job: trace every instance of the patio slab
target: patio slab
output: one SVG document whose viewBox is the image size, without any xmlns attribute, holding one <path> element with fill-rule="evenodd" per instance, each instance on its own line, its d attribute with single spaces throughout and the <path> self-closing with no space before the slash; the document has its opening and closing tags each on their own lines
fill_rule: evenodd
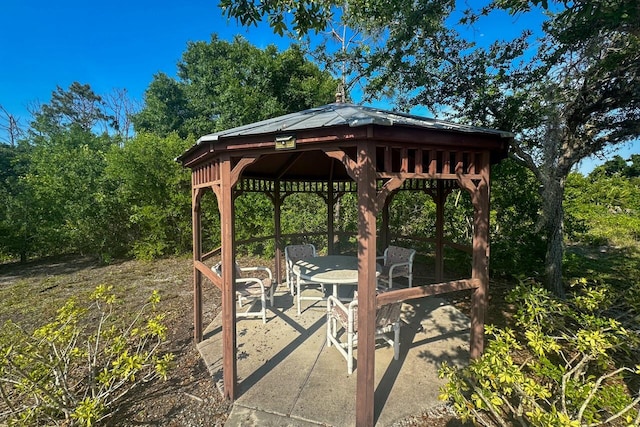
<svg viewBox="0 0 640 427">
<path fill-rule="evenodd" d="M 292 298 L 283 287 L 276 296 L 275 307 L 271 307 L 266 325 L 259 319 L 240 319 L 237 324 L 238 368 L 239 393 L 227 422 L 226 426 L 355 426 L 356 381 L 357 367 L 352 375 L 347 375 L 346 362 L 336 349 L 326 346 L 325 302 L 304 302 L 302 315 L 298 316 Z M 469 318 L 440 298 L 429 297 L 403 303 L 403 319 L 399 360 L 393 360 L 393 348 L 380 345 L 375 354 L 375 417 L 377 426 L 390 426 L 402 419 L 442 405 L 437 396 L 443 381 L 437 377 L 437 369 L 443 361 L 457 365 L 467 364 L 469 356 Z M 219 315 L 205 331 L 204 338 L 198 348 L 214 380 L 222 379 L 221 319 Z"/>
</svg>

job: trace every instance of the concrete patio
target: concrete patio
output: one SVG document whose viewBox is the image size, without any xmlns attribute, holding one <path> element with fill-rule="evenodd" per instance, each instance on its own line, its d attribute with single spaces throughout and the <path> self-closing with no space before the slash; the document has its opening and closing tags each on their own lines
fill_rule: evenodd
<svg viewBox="0 0 640 427">
<path fill-rule="evenodd" d="M 303 313 L 297 317 L 293 298 L 282 286 L 276 296 L 274 307 L 270 307 L 266 325 L 259 319 L 239 319 L 237 323 L 238 379 L 240 391 L 226 425 L 231 426 L 355 426 L 356 383 L 357 367 L 352 375 L 347 375 L 346 362 L 336 349 L 326 346 L 325 302 L 303 302 Z M 437 378 L 437 370 L 442 362 L 459 365 L 467 363 L 469 358 L 469 318 L 440 298 L 427 297 L 409 301 L 403 305 L 403 319 L 399 360 L 393 360 L 393 349 L 381 344 L 375 354 L 375 417 L 377 426 L 390 426 L 402 419 L 443 405 L 437 397 L 443 381 Z M 197 346 L 214 380 L 222 379 L 221 319 L 219 315 L 204 331 L 204 340 Z"/>
</svg>

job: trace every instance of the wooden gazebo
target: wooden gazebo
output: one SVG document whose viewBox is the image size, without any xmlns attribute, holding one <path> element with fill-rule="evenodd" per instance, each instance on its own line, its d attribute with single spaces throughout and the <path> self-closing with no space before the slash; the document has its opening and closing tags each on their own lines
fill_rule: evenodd
<svg viewBox="0 0 640 427">
<path fill-rule="evenodd" d="M 483 351 L 484 316 L 487 305 L 489 242 L 489 210 L 490 166 L 505 157 L 512 134 L 502 131 L 465 126 L 427 118 L 343 103 L 335 103 L 204 136 L 176 160 L 192 170 L 193 252 L 194 264 L 194 333 L 196 342 L 202 341 L 202 281 L 204 275 L 222 290 L 223 392 L 232 401 L 237 391 L 236 317 L 234 279 L 235 270 L 234 197 L 238 192 L 257 191 L 267 194 L 273 202 L 276 249 L 276 279 L 280 280 L 281 235 L 280 218 L 281 205 L 287 195 L 297 192 L 322 193 L 327 205 L 327 245 L 329 254 L 333 252 L 334 232 L 333 208 L 339 195 L 349 188 L 358 192 L 358 293 L 359 297 L 357 393 L 356 420 L 360 427 L 374 424 L 374 336 L 376 307 L 392 301 L 399 301 L 473 288 L 471 316 L 470 356 L 477 359 Z M 376 218 L 381 214 L 382 226 L 380 233 L 383 240 L 388 240 L 388 211 L 392 195 L 399 190 L 418 187 L 432 195 L 437 207 L 435 250 L 436 266 L 436 283 L 388 292 L 376 296 L 376 245 L 378 237 Z M 474 210 L 471 278 L 442 283 L 444 201 L 447 194 L 457 186 L 470 194 Z M 201 198 L 208 189 L 214 192 L 220 209 L 222 277 L 221 282 L 203 262 L 209 256 L 202 251 Z"/>
</svg>

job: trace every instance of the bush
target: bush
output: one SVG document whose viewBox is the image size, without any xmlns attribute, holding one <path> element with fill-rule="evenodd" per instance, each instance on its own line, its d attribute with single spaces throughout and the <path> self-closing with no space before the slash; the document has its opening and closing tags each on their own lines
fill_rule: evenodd
<svg viewBox="0 0 640 427">
<path fill-rule="evenodd" d="M 159 294 L 155 291 L 148 302 L 136 312 L 130 322 L 121 323 L 121 313 L 117 313 L 117 300 L 110 286 L 97 286 L 85 308 L 72 298 L 58 311 L 55 319 L 29 334 L 12 322 L 7 322 L 0 332 L 0 395 L 5 406 L 0 413 L 0 422 L 4 417 L 10 425 L 42 425 L 59 424 L 91 426 L 109 417 L 131 391 L 141 384 L 157 378 L 165 378 L 174 355 L 170 354 L 159 355 L 159 347 L 166 333 L 162 314 L 155 313 L 155 307 L 159 300 Z"/>
<path fill-rule="evenodd" d="M 638 332 L 630 332 L 617 320 L 606 315 L 613 305 L 615 299 L 608 287 L 581 280 L 575 284 L 576 293 L 570 300 L 560 301 L 535 283 L 521 283 L 509 294 L 509 301 L 517 306 L 516 323 L 521 329 L 519 334 L 508 328 L 487 327 L 488 344 L 484 354 L 467 367 L 460 369 L 444 364 L 439 373 L 449 381 L 441 390 L 441 399 L 451 400 L 456 411 L 463 418 L 487 426 L 593 426 L 609 424 L 616 421 L 625 425 L 640 425 L 640 393 L 637 388 L 640 365 L 630 368 L 638 354 Z"/>
</svg>

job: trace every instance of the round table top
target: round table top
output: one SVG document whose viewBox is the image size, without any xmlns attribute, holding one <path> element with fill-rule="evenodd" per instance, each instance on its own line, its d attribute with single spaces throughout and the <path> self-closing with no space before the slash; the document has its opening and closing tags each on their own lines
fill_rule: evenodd
<svg viewBox="0 0 640 427">
<path fill-rule="evenodd" d="M 329 255 L 303 259 L 298 261 L 294 264 L 293 269 L 294 273 L 298 275 L 303 279 L 319 283 L 330 284 L 356 284 L 358 280 L 358 258 L 354 256 L 336 255 Z M 376 264 L 376 275 L 380 275 L 381 267 Z"/>
</svg>

